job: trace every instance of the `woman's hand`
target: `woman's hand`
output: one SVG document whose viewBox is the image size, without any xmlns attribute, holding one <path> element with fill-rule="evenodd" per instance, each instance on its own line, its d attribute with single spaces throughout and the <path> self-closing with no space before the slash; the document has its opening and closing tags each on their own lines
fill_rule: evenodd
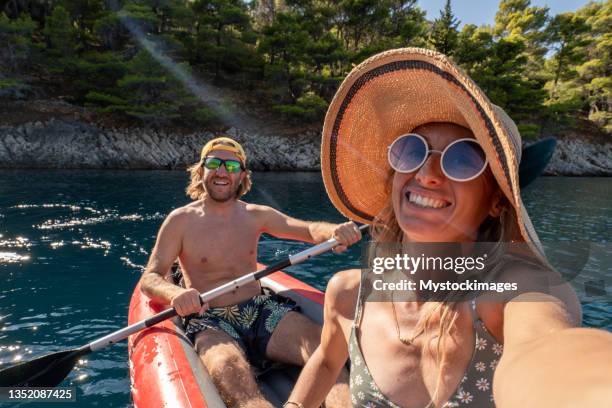
<svg viewBox="0 0 612 408">
<path fill-rule="evenodd" d="M 504 311 L 504 352 L 496 371 L 493 388 L 496 405 L 502 407 L 547 406 L 612 406 L 612 377 L 609 372 L 612 365 L 612 334 L 600 330 L 576 327 L 564 303 L 549 295 L 532 293 L 519 296 L 507 304 Z"/>
</svg>

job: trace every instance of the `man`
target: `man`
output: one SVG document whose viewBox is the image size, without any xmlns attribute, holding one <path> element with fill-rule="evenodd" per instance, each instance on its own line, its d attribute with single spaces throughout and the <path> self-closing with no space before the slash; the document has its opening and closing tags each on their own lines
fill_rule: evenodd
<svg viewBox="0 0 612 408">
<path fill-rule="evenodd" d="M 162 225 L 141 282 L 143 292 L 157 302 L 171 304 L 185 320 L 186 331 L 190 335 L 201 358 L 227 405 L 245 407 L 271 407 L 258 389 L 250 363 L 261 367 L 266 360 L 303 365 L 319 344 L 321 327 L 296 311 L 293 301 L 271 294 L 264 294 L 258 282 L 254 282 L 213 300 L 207 305 L 200 305 L 199 294 L 257 269 L 257 246 L 260 235 L 265 232 L 277 237 L 318 243 L 333 237 L 340 242 L 339 251 L 358 241 L 362 236 L 353 222 L 338 225 L 320 222 L 306 222 L 292 218 L 267 206 L 249 204 L 239 199 L 251 188 L 250 172 L 246 168 L 246 155 L 241 146 L 232 139 L 222 137 L 210 141 L 203 147 L 200 161 L 189 169 L 192 178 L 186 192 L 195 201 L 170 213 Z M 348 402 L 348 388 L 345 383 L 337 385 L 327 400 L 332 405 L 340 406 Z M 185 287 L 174 285 L 165 279 L 173 263 L 178 258 L 183 274 Z"/>
</svg>

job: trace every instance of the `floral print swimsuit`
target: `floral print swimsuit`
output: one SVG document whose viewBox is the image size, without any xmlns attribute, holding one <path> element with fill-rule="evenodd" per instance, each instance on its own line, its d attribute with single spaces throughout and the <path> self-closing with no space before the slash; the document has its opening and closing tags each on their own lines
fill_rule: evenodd
<svg viewBox="0 0 612 408">
<path fill-rule="evenodd" d="M 266 369 L 268 364 L 265 355 L 267 345 L 276 327 L 282 318 L 290 311 L 298 311 L 299 307 L 290 299 L 271 293 L 265 293 L 238 304 L 221 307 L 210 308 L 201 315 L 193 314 L 188 316 L 183 320 L 186 333 L 193 343 L 196 334 L 207 329 L 222 330 L 235 340 L 245 352 L 250 363 L 260 369 Z"/>
<path fill-rule="evenodd" d="M 503 348 L 488 331 L 482 321 L 478 318 L 475 308 L 475 303 L 471 301 L 471 307 L 475 337 L 475 345 L 471 360 L 461 381 L 451 398 L 444 404 L 442 408 L 461 407 L 494 407 L 492 388 L 492 382 L 494 371 L 502 354 Z M 360 289 L 357 302 L 357 309 L 349 340 L 349 355 L 351 364 L 350 377 L 350 393 L 353 407 L 366 408 L 401 408 L 386 397 L 381 393 L 366 365 L 358 341 L 358 333 L 363 307 L 362 294 Z"/>
</svg>

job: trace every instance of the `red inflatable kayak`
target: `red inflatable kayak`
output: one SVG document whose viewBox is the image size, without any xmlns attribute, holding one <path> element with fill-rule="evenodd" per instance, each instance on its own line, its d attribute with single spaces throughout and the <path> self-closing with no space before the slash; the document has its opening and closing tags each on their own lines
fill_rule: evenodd
<svg viewBox="0 0 612 408">
<path fill-rule="evenodd" d="M 225 407 L 213 383 L 190 342 L 185 335 L 179 320 L 175 318 L 164 322 L 129 337 L 128 341 L 130 368 L 131 392 L 135 408 L 176 407 L 210 408 Z M 277 293 L 293 299 L 301 308 L 302 312 L 316 322 L 322 323 L 324 293 L 282 272 L 277 272 L 262 279 L 261 284 Z M 280 407 L 288 396 L 299 373 L 298 367 L 283 367 L 266 373 L 257 378 L 265 395 L 274 405 Z M 138 284 L 132 295 L 129 311 L 129 324 L 137 322 L 163 310 L 165 308 L 154 304 L 141 292 Z"/>
</svg>

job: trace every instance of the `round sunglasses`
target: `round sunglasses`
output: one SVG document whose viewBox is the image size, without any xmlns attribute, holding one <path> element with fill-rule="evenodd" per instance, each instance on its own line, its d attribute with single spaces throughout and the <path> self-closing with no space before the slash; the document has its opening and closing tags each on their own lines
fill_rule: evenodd
<svg viewBox="0 0 612 408">
<path fill-rule="evenodd" d="M 488 163 L 485 152 L 476 140 L 467 138 L 459 139 L 451 143 L 442 151 L 431 149 L 423 136 L 415 133 L 410 133 L 398 137 L 388 148 L 388 159 L 390 166 L 398 173 L 409 173 L 418 170 L 426 161 L 430 154 L 435 153 L 441 154 L 440 163 L 441 169 L 445 176 L 453 181 L 466 182 L 474 179 L 483 173 Z"/>
<path fill-rule="evenodd" d="M 241 162 L 237 160 L 224 160 L 219 158 L 213 157 L 206 157 L 203 165 L 206 169 L 213 170 L 218 170 L 223 164 L 228 173 L 237 173 L 244 169 L 244 168 Z"/>
</svg>

